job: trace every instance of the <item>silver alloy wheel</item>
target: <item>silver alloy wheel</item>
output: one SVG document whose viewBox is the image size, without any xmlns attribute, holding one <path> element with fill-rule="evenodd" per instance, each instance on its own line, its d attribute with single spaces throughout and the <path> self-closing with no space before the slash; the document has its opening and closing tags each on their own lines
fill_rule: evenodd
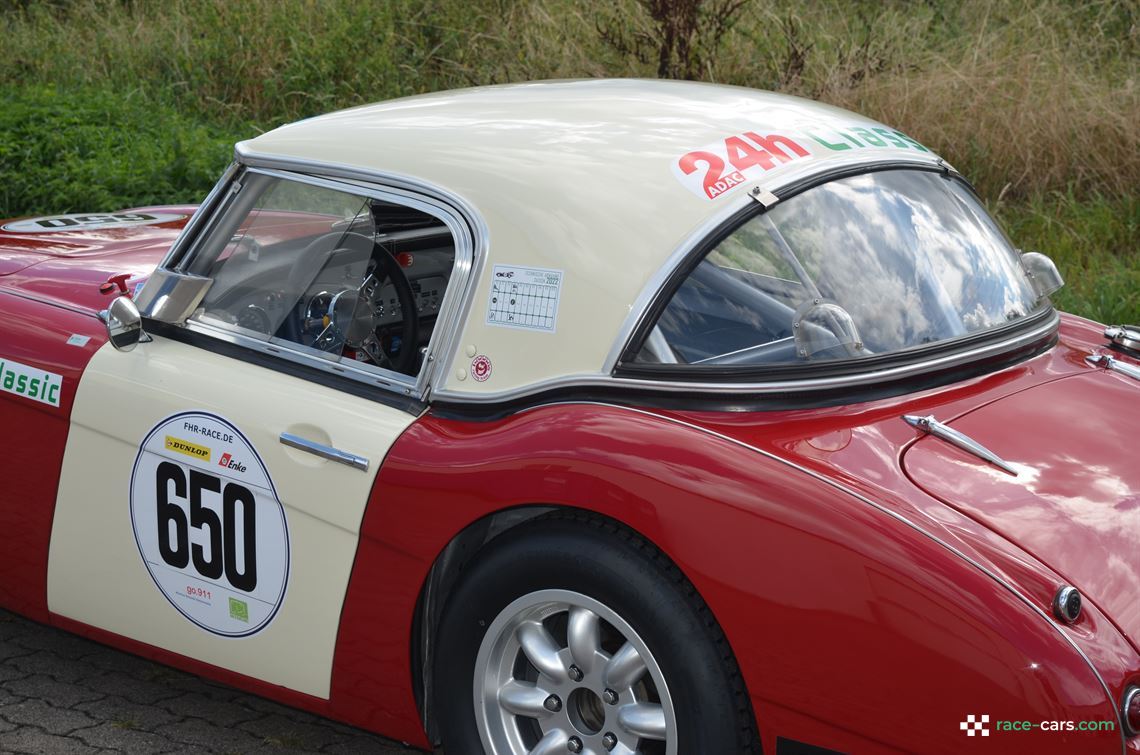
<svg viewBox="0 0 1140 755">
<path fill-rule="evenodd" d="M 677 755 L 677 725 L 672 703 L 662 672 L 642 639 L 616 612 L 586 595 L 566 590 L 543 590 L 524 595 L 503 609 L 488 629 L 479 648 L 474 671 L 474 703 L 480 736 L 487 755 L 551 755 L 555 753 Z"/>
</svg>

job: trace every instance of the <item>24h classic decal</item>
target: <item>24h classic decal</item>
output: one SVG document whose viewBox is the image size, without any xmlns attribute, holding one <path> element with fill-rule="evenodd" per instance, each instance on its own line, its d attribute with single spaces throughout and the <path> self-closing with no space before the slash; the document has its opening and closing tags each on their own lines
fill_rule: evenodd
<svg viewBox="0 0 1140 755">
<path fill-rule="evenodd" d="M 899 131 L 871 124 L 824 129 L 806 128 L 794 133 L 748 131 L 732 135 L 681 156 L 673 165 L 674 176 L 692 192 L 707 199 L 714 199 L 749 181 L 755 181 L 765 173 L 787 164 L 830 153 L 883 148 L 913 150 L 929 153 L 929 149 Z"/>
<path fill-rule="evenodd" d="M 204 412 L 184 412 L 163 419 L 144 437 L 132 473 L 130 496 L 131 518 L 138 549 L 154 582 L 172 605 L 189 620 L 209 632 L 228 637 L 241 637 L 257 633 L 271 622 L 283 602 L 288 580 L 290 555 L 289 536 L 284 511 L 264 463 L 248 440 L 230 421 Z"/>
</svg>

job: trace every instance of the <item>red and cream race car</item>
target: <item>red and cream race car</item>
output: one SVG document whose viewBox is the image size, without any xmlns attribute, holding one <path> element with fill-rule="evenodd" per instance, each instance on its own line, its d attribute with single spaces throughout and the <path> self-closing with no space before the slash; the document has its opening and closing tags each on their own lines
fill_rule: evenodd
<svg viewBox="0 0 1140 755">
<path fill-rule="evenodd" d="M 1016 251 L 956 170 L 909 135 L 846 111 L 760 91 L 674 82 L 594 81 L 514 85 L 409 98 L 309 119 L 237 144 L 235 161 L 201 205 L 11 220 L 0 239 L 0 416 L 9 442 L 0 458 L 0 603 L 33 619 L 415 745 L 465 755 L 961 752 L 1140 752 L 1140 468 L 1135 461 L 1140 332 L 1057 313 L 1048 297 L 1062 282 L 1047 256 Z"/>
</svg>

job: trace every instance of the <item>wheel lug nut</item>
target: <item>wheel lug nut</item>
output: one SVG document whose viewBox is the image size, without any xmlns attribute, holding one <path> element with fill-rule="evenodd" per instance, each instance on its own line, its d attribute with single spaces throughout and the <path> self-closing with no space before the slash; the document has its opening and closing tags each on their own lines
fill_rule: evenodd
<svg viewBox="0 0 1140 755">
<path fill-rule="evenodd" d="M 610 705 L 616 705 L 618 701 L 618 694 L 614 690 L 610 689 L 606 689 L 603 693 L 603 698 L 606 703 Z"/>
<path fill-rule="evenodd" d="M 551 712 L 558 713 L 562 708 L 562 701 L 557 696 L 552 694 L 546 698 L 543 704 L 544 708 Z"/>
<path fill-rule="evenodd" d="M 571 736 L 567 742 L 567 750 L 573 753 L 579 753 L 582 751 L 583 747 L 582 741 L 576 736 Z"/>
<path fill-rule="evenodd" d="M 607 751 L 613 750 L 617 743 L 617 738 L 613 733 L 607 732 L 603 738 L 603 745 Z"/>
<path fill-rule="evenodd" d="M 569 677 L 572 681 L 577 682 L 581 681 L 584 675 L 582 671 L 579 667 L 575 665 L 571 665 L 568 670 Z"/>
</svg>

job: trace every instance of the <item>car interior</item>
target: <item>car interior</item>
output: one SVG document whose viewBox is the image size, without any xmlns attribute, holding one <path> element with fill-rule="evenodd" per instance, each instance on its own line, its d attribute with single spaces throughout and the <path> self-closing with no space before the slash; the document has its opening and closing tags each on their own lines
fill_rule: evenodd
<svg viewBox="0 0 1140 755">
<path fill-rule="evenodd" d="M 413 376 L 420 371 L 456 258 L 454 240 L 445 223 L 431 214 L 390 202 L 340 193 L 337 198 L 351 213 L 272 208 L 273 202 L 262 201 L 248 213 L 216 256 L 206 247 L 202 254 L 214 258 L 198 272 L 214 280 L 202 306 L 192 319 L 251 338 L 282 345 L 326 359 L 350 361 Z M 317 204 L 293 201 L 292 206 Z M 221 223 L 218 232 L 228 232 Z"/>
</svg>

